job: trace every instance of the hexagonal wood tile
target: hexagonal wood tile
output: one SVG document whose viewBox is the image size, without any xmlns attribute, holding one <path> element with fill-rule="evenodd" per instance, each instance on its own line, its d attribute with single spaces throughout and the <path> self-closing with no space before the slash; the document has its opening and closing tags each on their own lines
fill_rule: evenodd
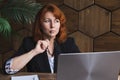
<svg viewBox="0 0 120 80">
<path fill-rule="evenodd" d="M 87 34 L 92 37 L 95 37 L 104 33 L 110 31 L 110 26 L 111 14 L 107 11 L 106 10 L 95 5 L 93 6 L 88 8 L 80 12 L 79 13 L 79 30 Z"/>
</svg>

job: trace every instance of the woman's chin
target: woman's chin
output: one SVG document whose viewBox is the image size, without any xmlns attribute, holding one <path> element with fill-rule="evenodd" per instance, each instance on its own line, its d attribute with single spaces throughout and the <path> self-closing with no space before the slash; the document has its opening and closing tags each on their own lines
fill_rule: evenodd
<svg viewBox="0 0 120 80">
<path fill-rule="evenodd" d="M 57 36 L 55 35 L 49 35 L 50 38 L 55 38 Z"/>
</svg>

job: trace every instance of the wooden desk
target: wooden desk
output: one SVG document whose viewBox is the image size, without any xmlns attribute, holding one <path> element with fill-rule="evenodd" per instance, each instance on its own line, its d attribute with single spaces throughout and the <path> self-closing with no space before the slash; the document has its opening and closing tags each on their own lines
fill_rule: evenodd
<svg viewBox="0 0 120 80">
<path fill-rule="evenodd" d="M 32 73 L 24 72 L 20 72 L 16 74 L 13 75 L 16 76 L 20 76 L 24 75 L 22 76 L 27 75 L 36 75 L 37 74 L 40 80 L 56 80 L 56 74 L 44 73 Z M 0 73 L 0 80 L 11 80 L 11 76 L 14 76 L 12 75 L 5 75 Z M 119 75 L 118 80 L 120 80 L 120 76 Z"/>
<path fill-rule="evenodd" d="M 18 76 L 31 75 L 36 75 L 37 74 L 38 75 L 40 80 L 56 80 L 56 75 L 55 74 L 45 73 L 33 73 L 23 72 L 19 72 L 16 74 L 12 75 L 8 75 L 0 74 L 0 80 L 11 80 L 11 76 Z"/>
</svg>

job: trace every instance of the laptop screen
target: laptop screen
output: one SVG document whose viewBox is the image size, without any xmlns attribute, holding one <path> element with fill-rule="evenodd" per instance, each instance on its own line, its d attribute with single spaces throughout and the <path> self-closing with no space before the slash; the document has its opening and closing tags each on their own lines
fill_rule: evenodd
<svg viewBox="0 0 120 80">
<path fill-rule="evenodd" d="M 57 80 L 117 80 L 118 78 L 119 71 L 120 67 L 120 51 L 111 51 L 107 52 L 93 52 L 81 53 L 77 53 L 61 54 L 59 55 L 58 60 L 57 76 Z"/>
</svg>

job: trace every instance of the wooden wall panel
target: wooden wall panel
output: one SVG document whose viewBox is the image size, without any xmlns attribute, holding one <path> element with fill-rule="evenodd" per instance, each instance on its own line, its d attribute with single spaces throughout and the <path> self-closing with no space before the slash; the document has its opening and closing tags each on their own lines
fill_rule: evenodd
<svg viewBox="0 0 120 80">
<path fill-rule="evenodd" d="M 18 50 L 18 49 L 20 46 L 24 37 L 29 36 L 33 35 L 32 34 L 32 32 L 26 29 L 21 29 L 23 30 L 19 30 L 17 35 L 12 37 L 13 44 L 13 48 L 14 50 Z"/>
<path fill-rule="evenodd" d="M 81 31 L 89 35 L 90 36 L 95 37 L 109 31 L 110 29 L 110 18 L 111 20 L 110 16 L 111 17 L 109 12 L 97 6 L 92 6 L 84 10 L 79 12 L 79 27 L 80 31 Z"/>
<path fill-rule="evenodd" d="M 75 32 L 69 35 L 70 36 L 74 38 L 76 42 L 76 43 L 79 48 L 81 52 L 92 52 L 93 50 L 93 39 L 89 37 L 78 31 L 76 32 Z"/>
<path fill-rule="evenodd" d="M 112 31 L 120 35 L 120 9 L 117 10 L 112 12 L 112 24 L 111 22 L 112 26 L 111 27 Z"/>
<path fill-rule="evenodd" d="M 11 50 L 9 51 L 4 54 L 3 54 L 2 58 L 3 56 L 3 62 L 4 62 L 14 54 L 16 52 L 13 50 Z"/>
<path fill-rule="evenodd" d="M 101 6 L 110 10 L 113 10 L 120 7 L 120 0 L 95 0 L 95 3 L 101 5 Z"/>
<path fill-rule="evenodd" d="M 66 24 L 68 31 L 68 33 L 71 33 L 77 30 L 78 30 L 79 26 L 78 21 L 79 21 L 79 17 L 78 12 L 77 12 L 72 9 L 68 7 L 63 5 L 63 6 L 60 7 L 64 13 L 66 17 L 67 21 L 66 20 Z M 72 17 L 71 18 L 71 16 L 72 16 Z"/>
<path fill-rule="evenodd" d="M 120 36 L 117 35 L 113 33 L 109 32 L 109 33 L 103 35 L 98 37 L 99 38 L 94 39 L 94 51 L 116 51 L 120 50 Z"/>
<path fill-rule="evenodd" d="M 0 70 L 2 67 L 2 61 L 3 57 L 2 59 L 2 54 L 0 54 Z"/>
<path fill-rule="evenodd" d="M 48 3 L 53 3 L 57 5 L 62 5 L 64 0 L 36 0 L 36 2 L 41 3 L 43 5 L 47 4 Z"/>
<path fill-rule="evenodd" d="M 12 28 L 14 31 L 18 31 L 24 28 L 24 25 L 22 24 L 11 21 L 10 24 Z"/>
<path fill-rule="evenodd" d="M 94 2 L 94 0 L 64 0 L 64 3 L 69 6 L 77 10 L 80 10 L 89 6 L 93 4 Z"/>
<path fill-rule="evenodd" d="M 10 37 L 10 39 L 6 39 L 6 38 L 0 35 L 0 54 L 2 54 L 8 51 L 12 48 L 12 42 Z"/>
</svg>

